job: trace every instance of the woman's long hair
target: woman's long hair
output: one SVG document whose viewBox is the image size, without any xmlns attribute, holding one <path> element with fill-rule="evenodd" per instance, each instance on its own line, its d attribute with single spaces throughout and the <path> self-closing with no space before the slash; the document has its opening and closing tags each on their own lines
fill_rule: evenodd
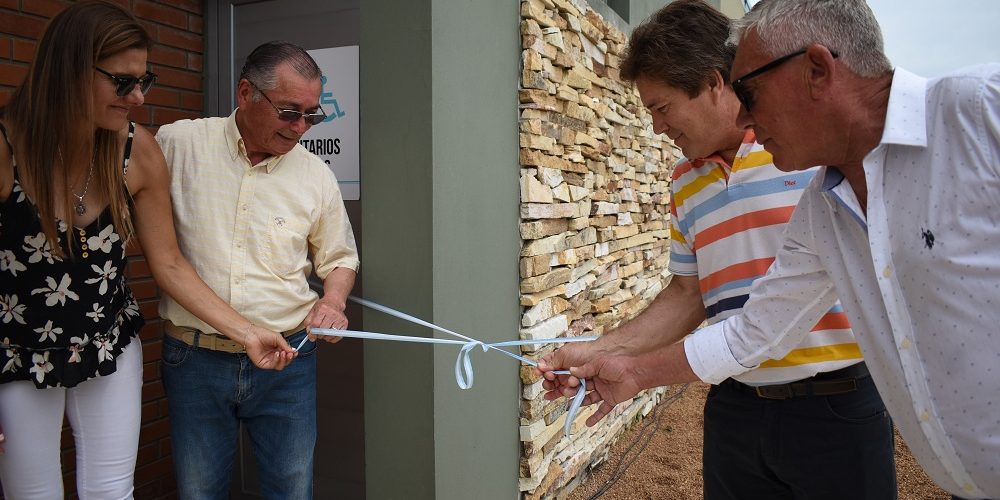
<svg viewBox="0 0 1000 500">
<path fill-rule="evenodd" d="M 14 91 L 4 114 L 12 129 L 12 142 L 19 161 L 17 165 L 20 178 L 28 187 L 38 210 L 43 231 L 53 252 L 62 255 L 58 240 L 55 220 L 57 215 L 71 226 L 73 205 L 70 193 L 72 184 L 66 164 L 94 161 L 93 192 L 102 194 L 109 200 L 115 228 L 126 242 L 134 233 L 122 166 L 123 148 L 121 132 L 96 128 L 92 86 L 97 62 L 126 50 L 136 48 L 148 50 L 153 42 L 147 32 L 131 14 L 119 6 L 102 0 L 86 0 L 70 6 L 51 19 L 39 43 L 32 63 L 22 85 Z M 65 213 L 55 214 L 55 200 L 61 196 L 64 201 Z M 60 174 L 65 190 L 57 193 L 54 189 L 56 178 Z M 72 253 L 75 238 L 70 235 L 68 247 Z M 54 166 L 58 162 L 65 162 L 58 175 Z"/>
</svg>

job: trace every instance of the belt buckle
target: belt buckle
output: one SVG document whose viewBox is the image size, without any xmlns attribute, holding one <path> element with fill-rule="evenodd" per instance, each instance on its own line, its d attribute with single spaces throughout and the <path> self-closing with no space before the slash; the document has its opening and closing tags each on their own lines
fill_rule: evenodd
<svg viewBox="0 0 1000 500">
<path fill-rule="evenodd" d="M 759 386 L 755 387 L 756 394 L 760 397 L 765 399 L 780 400 L 790 399 L 795 397 L 790 384 L 779 384 L 781 385 Z"/>
</svg>

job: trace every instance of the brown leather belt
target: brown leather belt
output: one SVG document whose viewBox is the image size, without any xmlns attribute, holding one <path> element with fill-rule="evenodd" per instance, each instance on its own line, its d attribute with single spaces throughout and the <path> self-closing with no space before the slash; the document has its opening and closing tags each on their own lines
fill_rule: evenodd
<svg viewBox="0 0 1000 500">
<path fill-rule="evenodd" d="M 246 351 L 243 345 L 220 334 L 202 332 L 193 328 L 178 326 L 169 321 L 165 321 L 165 334 L 188 345 L 215 351 L 230 353 L 245 353 Z M 283 337 L 287 337 L 303 330 L 303 325 L 301 324 L 294 329 L 282 332 Z"/>
<path fill-rule="evenodd" d="M 858 380 L 871 376 L 865 363 L 861 362 L 835 371 L 821 373 L 809 378 L 789 383 L 759 386 L 751 386 L 729 378 L 724 382 L 745 392 L 749 392 L 763 399 L 782 400 L 799 397 L 828 396 L 849 393 L 858 389 Z"/>
</svg>

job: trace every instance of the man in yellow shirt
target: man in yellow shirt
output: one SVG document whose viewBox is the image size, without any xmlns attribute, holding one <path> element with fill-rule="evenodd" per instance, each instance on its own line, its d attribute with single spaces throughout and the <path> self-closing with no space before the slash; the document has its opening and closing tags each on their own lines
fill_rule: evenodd
<svg viewBox="0 0 1000 500">
<path fill-rule="evenodd" d="M 326 117 L 319 103 L 322 86 L 320 68 L 302 48 L 285 42 L 270 42 L 255 49 L 247 58 L 237 88 L 238 108 L 229 116 L 180 121 L 160 128 L 156 137 L 170 166 L 175 225 L 181 250 L 205 281 L 222 298 L 253 323 L 285 334 L 290 345 L 298 345 L 310 327 L 346 329 L 345 305 L 359 264 L 354 238 L 337 183 L 327 166 L 298 143 L 303 133 Z M 170 298 L 163 297 L 159 313 L 167 321 L 163 352 L 162 373 L 170 408 L 172 447 L 180 498 L 227 499 L 241 422 L 247 427 L 260 473 L 260 486 L 265 498 L 312 498 L 313 455 L 316 433 L 316 371 L 315 344 L 304 345 L 297 359 L 281 372 L 255 369 L 240 345 L 225 339 Z M 323 296 L 311 290 L 306 279 L 313 270 L 323 281 Z"/>
</svg>

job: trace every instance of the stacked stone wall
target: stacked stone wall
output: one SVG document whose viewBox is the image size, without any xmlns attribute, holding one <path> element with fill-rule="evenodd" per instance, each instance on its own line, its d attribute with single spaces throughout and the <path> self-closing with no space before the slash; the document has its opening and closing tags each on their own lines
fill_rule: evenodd
<svg viewBox="0 0 1000 500">
<path fill-rule="evenodd" d="M 633 87 L 620 79 L 619 68 L 627 36 L 608 24 L 582 0 L 524 0 L 521 4 L 522 74 L 520 85 L 520 231 L 522 242 L 520 262 L 521 330 L 522 339 L 546 339 L 564 336 L 597 335 L 635 316 L 647 306 L 668 281 L 670 170 L 679 154 L 671 142 L 652 133 L 651 118 Z M 589 429 L 583 424 L 594 408 L 582 410 L 574 422 L 571 437 L 563 434 L 566 400 L 544 401 L 541 381 L 528 366 L 521 369 L 523 388 L 520 418 L 521 457 L 519 486 L 526 499 L 557 497 L 572 488 L 586 471 L 606 458 L 609 445 L 629 426 L 650 411 L 663 392 L 650 390 L 621 405 L 599 425 Z M 538 357 L 553 349 L 549 347 L 528 352 Z"/>
</svg>

